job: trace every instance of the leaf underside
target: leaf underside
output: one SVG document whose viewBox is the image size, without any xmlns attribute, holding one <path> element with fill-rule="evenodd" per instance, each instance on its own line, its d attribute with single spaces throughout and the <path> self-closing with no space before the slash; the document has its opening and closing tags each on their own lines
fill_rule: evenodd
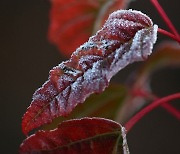
<svg viewBox="0 0 180 154">
<path fill-rule="evenodd" d="M 33 129 L 47 123 L 51 123 L 53 119 L 59 116 L 67 116 L 78 104 L 83 103 L 88 96 L 93 93 L 101 93 L 108 85 L 111 78 L 120 70 L 132 62 L 145 60 L 151 53 L 153 46 L 156 40 L 157 32 L 157 25 L 154 25 L 149 17 L 139 11 L 127 10 L 120 10 L 111 14 L 110 16 L 102 28 L 93 36 L 88 39 L 90 40 L 81 46 L 72 54 L 70 59 L 53 68 L 50 72 L 48 81 L 34 93 L 32 101 L 30 106 L 27 110 L 23 117 L 22 124 L 22 129 L 25 135 L 26 134 Z"/>
<path fill-rule="evenodd" d="M 36 134 L 29 137 L 21 144 L 20 149 L 20 154 L 41 153 L 52 154 L 56 154 L 60 153 L 65 154 L 85 154 L 83 153 L 92 154 L 111 154 L 112 152 L 122 154 L 128 154 L 129 152 L 126 139 L 125 131 L 123 127 L 117 123 L 106 119 L 98 118 L 85 118 L 81 119 L 66 121 L 60 124 L 58 128 L 52 131 L 38 131 Z"/>
<path fill-rule="evenodd" d="M 107 18 L 109 14 L 118 9 L 125 9 L 126 5 L 127 4 L 129 0 L 113 0 L 109 1 L 105 0 L 53 0 L 51 1 L 52 5 L 50 13 L 50 23 L 48 35 L 50 42 L 51 42 L 57 46 L 58 46 L 60 52 L 67 56 L 70 56 L 75 49 L 87 41 L 89 37 L 93 34 L 93 31 L 97 31 L 102 26 L 104 22 Z"/>
</svg>

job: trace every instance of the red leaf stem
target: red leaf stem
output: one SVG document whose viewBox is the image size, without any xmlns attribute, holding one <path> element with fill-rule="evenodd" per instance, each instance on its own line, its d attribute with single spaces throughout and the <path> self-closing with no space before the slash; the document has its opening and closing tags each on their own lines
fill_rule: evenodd
<svg viewBox="0 0 180 154">
<path fill-rule="evenodd" d="M 167 103 L 169 102 L 166 103 L 161 105 L 164 109 L 170 113 L 179 120 L 180 120 L 180 111 L 179 111 L 174 107 L 170 104 Z"/>
<path fill-rule="evenodd" d="M 137 90 L 133 90 L 132 93 L 135 97 L 139 96 L 144 98 L 149 99 L 154 101 L 159 99 L 161 98 L 159 98 L 154 94 L 143 90 L 139 90 L 135 89 Z M 179 120 L 180 120 L 180 112 L 170 104 L 169 105 L 167 101 L 165 104 L 163 104 L 159 105 L 172 115 Z"/>
<path fill-rule="evenodd" d="M 151 2 L 157 10 L 164 21 L 169 28 L 175 36 L 179 39 L 180 39 L 180 38 L 179 34 L 174 26 L 170 20 L 166 13 L 158 2 L 158 0 L 150 0 Z"/>
<path fill-rule="evenodd" d="M 179 38 L 173 34 L 163 29 L 159 28 L 158 27 L 158 32 L 169 37 L 173 39 L 179 43 L 180 43 L 180 38 Z"/>
<path fill-rule="evenodd" d="M 149 105 L 143 109 L 134 116 L 125 124 L 125 127 L 127 130 L 128 133 L 136 123 L 143 117 L 148 113 L 154 109 L 159 106 L 175 99 L 176 99 L 180 98 L 180 93 L 176 93 L 171 95 L 170 95 L 159 99 L 153 102 Z M 177 114 L 180 114 L 180 111 L 178 111 L 179 113 Z"/>
</svg>

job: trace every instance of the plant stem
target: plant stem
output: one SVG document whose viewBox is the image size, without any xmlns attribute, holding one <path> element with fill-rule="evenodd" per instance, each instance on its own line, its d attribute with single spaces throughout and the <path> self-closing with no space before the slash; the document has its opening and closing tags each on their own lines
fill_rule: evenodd
<svg viewBox="0 0 180 154">
<path fill-rule="evenodd" d="M 143 97 L 150 100 L 154 101 L 159 99 L 156 95 L 150 92 L 149 92 L 142 90 L 134 90 L 133 93 L 133 95 Z M 159 105 L 172 115 L 179 120 L 180 120 L 180 112 L 170 104 L 169 105 L 167 101 L 165 104 L 163 104 Z"/>
<path fill-rule="evenodd" d="M 151 2 L 157 10 L 164 21 L 169 28 L 175 36 L 179 39 L 180 39 L 180 38 L 179 34 L 174 26 L 168 17 L 166 13 L 158 2 L 158 0 L 150 0 Z"/>
<path fill-rule="evenodd" d="M 164 109 L 170 113 L 179 120 L 180 120 L 180 112 L 174 107 L 170 104 L 166 103 L 161 105 Z"/>
<path fill-rule="evenodd" d="M 158 27 L 158 32 L 169 37 L 173 39 L 179 43 L 180 43 L 180 39 L 178 38 L 173 34 L 163 29 L 159 28 Z"/>
<path fill-rule="evenodd" d="M 128 133 L 132 128 L 138 121 L 142 119 L 142 117 L 146 115 L 148 113 L 154 109 L 159 106 L 175 99 L 176 99 L 180 98 L 180 93 L 177 93 L 170 95 L 159 99 L 153 102 L 147 106 L 139 112 L 134 116 L 125 124 L 125 127 L 127 131 Z M 178 111 L 178 116 L 180 113 L 180 111 Z M 180 120 L 179 118 L 178 120 Z"/>
</svg>

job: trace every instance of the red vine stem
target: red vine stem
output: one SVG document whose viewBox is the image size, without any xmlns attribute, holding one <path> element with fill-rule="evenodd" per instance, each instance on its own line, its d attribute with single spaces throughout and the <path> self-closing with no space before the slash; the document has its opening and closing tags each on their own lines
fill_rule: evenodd
<svg viewBox="0 0 180 154">
<path fill-rule="evenodd" d="M 169 28 L 172 32 L 177 38 L 178 39 L 180 39 L 180 38 L 179 34 L 174 26 L 168 17 L 166 13 L 158 2 L 158 0 L 150 0 L 151 2 L 157 10 L 164 21 Z"/>
<path fill-rule="evenodd" d="M 180 120 L 180 112 L 174 107 L 170 104 L 166 103 L 161 105 L 164 109 L 170 113 L 179 120 Z"/>
<path fill-rule="evenodd" d="M 155 95 L 153 94 L 143 90 L 134 90 L 133 93 L 133 95 L 142 97 L 150 99 L 154 101 L 160 99 Z M 179 120 L 180 120 L 180 112 L 170 104 L 169 105 L 167 101 L 165 104 L 161 104 L 160 106 L 162 107 L 168 112 L 172 115 Z"/>
<path fill-rule="evenodd" d="M 180 93 L 175 93 L 177 94 L 173 94 L 159 99 L 153 102 L 149 105 L 143 109 L 134 116 L 125 124 L 125 127 L 127 130 L 128 133 L 132 128 L 138 121 L 142 119 L 142 117 L 146 115 L 148 113 L 154 109 L 159 106 L 175 99 L 176 99 L 180 98 Z M 178 118 L 179 116 L 178 120 L 180 120 L 180 111 L 176 111 L 178 112 Z"/>
<path fill-rule="evenodd" d="M 158 32 L 169 37 L 173 39 L 179 43 L 180 43 L 180 38 L 178 38 L 173 34 L 163 29 L 159 28 L 158 27 Z"/>
</svg>

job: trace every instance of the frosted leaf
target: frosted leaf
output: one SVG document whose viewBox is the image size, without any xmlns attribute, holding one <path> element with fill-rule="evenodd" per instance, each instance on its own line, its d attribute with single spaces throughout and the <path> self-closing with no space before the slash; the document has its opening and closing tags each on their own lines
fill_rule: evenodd
<svg viewBox="0 0 180 154">
<path fill-rule="evenodd" d="M 129 10 L 120 10 L 112 13 L 102 28 L 93 36 L 89 38 L 89 41 L 80 46 L 71 56 L 71 58 L 55 67 L 50 71 L 49 80 L 39 89 L 35 93 L 31 104 L 23 118 L 22 125 L 23 132 L 26 134 L 31 130 L 40 126 L 46 123 L 50 123 L 55 117 L 68 115 L 77 105 L 84 102 L 87 97 L 93 93 L 100 93 L 107 87 L 111 78 L 119 71 L 129 64 L 138 61 L 143 61 L 151 54 L 153 46 L 157 38 L 157 25 L 154 25 L 149 17 L 139 11 Z"/>
</svg>

